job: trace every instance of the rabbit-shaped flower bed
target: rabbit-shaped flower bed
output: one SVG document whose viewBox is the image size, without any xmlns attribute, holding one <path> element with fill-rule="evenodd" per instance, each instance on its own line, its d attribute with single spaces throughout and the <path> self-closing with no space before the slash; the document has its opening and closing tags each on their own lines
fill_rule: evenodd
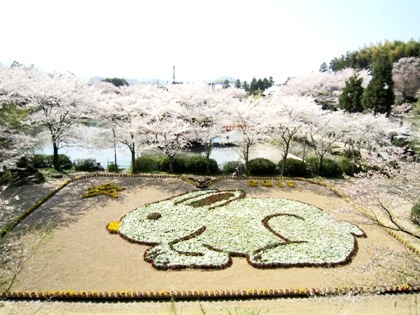
<svg viewBox="0 0 420 315">
<path fill-rule="evenodd" d="M 158 269 L 182 269 L 187 268 L 220 269 L 229 267 L 232 263 L 232 256 L 246 257 L 250 265 L 257 268 L 274 268 L 316 266 L 329 267 L 349 263 L 357 252 L 357 237 L 364 237 L 365 233 L 355 225 L 342 221 L 338 221 L 320 209 L 308 204 L 292 200 L 273 198 L 245 198 L 245 192 L 238 190 L 232 191 L 200 190 L 142 206 L 130 212 L 120 219 L 119 234 L 127 240 L 151 246 L 145 251 L 144 259 Z"/>
</svg>

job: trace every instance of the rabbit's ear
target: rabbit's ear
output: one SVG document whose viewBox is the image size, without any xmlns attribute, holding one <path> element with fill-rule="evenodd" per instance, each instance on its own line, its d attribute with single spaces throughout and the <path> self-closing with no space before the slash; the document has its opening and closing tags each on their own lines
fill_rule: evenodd
<svg viewBox="0 0 420 315">
<path fill-rule="evenodd" d="M 237 199 L 245 197 L 245 192 L 239 190 L 233 191 L 220 191 L 214 190 L 207 193 L 208 194 L 203 194 L 195 198 L 189 199 L 191 200 L 186 200 L 184 204 L 189 206 L 196 207 L 203 207 L 208 209 L 212 209 L 218 207 L 223 206 Z"/>
</svg>

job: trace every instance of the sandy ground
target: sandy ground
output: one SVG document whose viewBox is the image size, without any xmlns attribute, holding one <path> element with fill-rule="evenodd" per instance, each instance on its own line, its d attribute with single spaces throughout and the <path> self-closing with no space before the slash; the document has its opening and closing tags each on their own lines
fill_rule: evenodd
<svg viewBox="0 0 420 315">
<path fill-rule="evenodd" d="M 136 207 L 196 189 L 194 187 L 177 179 L 117 178 L 113 179 L 95 178 L 72 183 L 49 200 L 18 226 L 6 239 L 11 243 L 23 243 L 28 257 L 11 290 L 73 290 L 77 291 L 146 290 L 225 290 L 314 288 L 414 284 L 420 284 L 420 260 L 382 230 L 368 220 L 355 209 L 322 186 L 297 181 L 296 188 L 249 188 L 245 181 L 226 180 L 215 184 L 212 188 L 223 189 L 243 189 L 249 197 L 278 197 L 298 200 L 320 207 L 338 219 L 348 221 L 359 226 L 367 234 L 367 238 L 358 238 L 359 252 L 349 265 L 332 268 L 299 268 L 260 270 L 248 265 L 244 258 L 234 258 L 232 266 L 224 270 L 214 271 L 189 270 L 177 271 L 157 271 L 148 263 L 143 260 L 143 253 L 149 247 L 130 243 L 118 236 L 109 234 L 105 227 L 108 222 L 118 219 Z M 245 307 L 243 313 L 249 308 L 260 310 L 260 314 L 278 314 L 285 307 L 290 310 L 299 305 L 299 313 L 317 313 L 315 305 L 321 304 L 324 309 L 318 313 L 358 313 L 373 304 L 371 314 L 388 314 L 384 310 L 398 309 L 398 313 L 416 313 L 418 295 L 404 295 L 400 296 L 351 297 L 363 303 L 354 303 L 347 298 L 314 299 L 254 301 L 242 302 L 201 302 L 208 314 L 235 313 L 235 307 Z M 150 303 L 94 304 L 72 303 L 73 312 L 92 313 L 114 313 L 116 305 L 118 311 L 125 314 L 138 309 L 142 314 L 155 313 L 174 313 L 174 303 Z M 53 308 L 57 306 L 60 313 L 70 312 L 68 303 L 49 303 L 3 302 L 0 313 L 13 314 L 20 308 L 24 314 L 30 309 L 42 314 L 54 313 Z M 126 188 L 116 200 L 105 195 L 82 200 L 81 195 L 89 186 L 104 183 L 111 180 Z M 192 302 L 176 302 L 176 314 L 200 314 L 200 305 Z M 42 239 L 35 252 L 30 251 Z M 347 304 L 354 305 L 346 311 Z"/>
</svg>

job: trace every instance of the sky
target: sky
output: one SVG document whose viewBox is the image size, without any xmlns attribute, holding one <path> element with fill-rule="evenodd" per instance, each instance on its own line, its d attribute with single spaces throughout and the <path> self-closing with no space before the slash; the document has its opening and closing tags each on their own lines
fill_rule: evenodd
<svg viewBox="0 0 420 315">
<path fill-rule="evenodd" d="M 321 64 L 341 55 L 368 45 L 389 40 L 420 40 L 420 0 L 206 0 L 58 0 L 2 0 L 0 24 L 0 64 L 9 66 L 14 60 L 26 65 L 33 65 L 43 71 L 70 72 L 82 77 L 117 77 L 129 79 L 147 79 L 172 80 L 173 66 L 176 66 L 176 81 L 214 80 L 224 75 L 245 81 L 272 76 L 276 83 L 282 83 L 289 77 L 300 77 L 319 70 Z"/>
</svg>

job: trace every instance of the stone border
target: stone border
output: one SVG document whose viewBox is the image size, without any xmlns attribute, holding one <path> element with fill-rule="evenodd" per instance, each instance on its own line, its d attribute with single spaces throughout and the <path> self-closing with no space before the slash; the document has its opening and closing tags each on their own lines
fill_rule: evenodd
<svg viewBox="0 0 420 315">
<path fill-rule="evenodd" d="M 222 290 L 215 290 L 173 291 L 162 290 L 158 291 L 75 291 L 70 290 L 62 291 L 22 291 L 4 292 L 0 293 L 0 299 L 9 300 L 74 301 L 107 302 L 105 301 L 157 301 L 180 300 L 237 300 L 256 299 L 279 298 L 298 298 L 329 297 L 333 296 L 373 294 L 379 295 L 390 294 L 405 294 L 420 293 L 420 285 L 412 286 L 408 284 L 401 285 L 364 287 L 315 288 L 275 289 Z"/>
</svg>

